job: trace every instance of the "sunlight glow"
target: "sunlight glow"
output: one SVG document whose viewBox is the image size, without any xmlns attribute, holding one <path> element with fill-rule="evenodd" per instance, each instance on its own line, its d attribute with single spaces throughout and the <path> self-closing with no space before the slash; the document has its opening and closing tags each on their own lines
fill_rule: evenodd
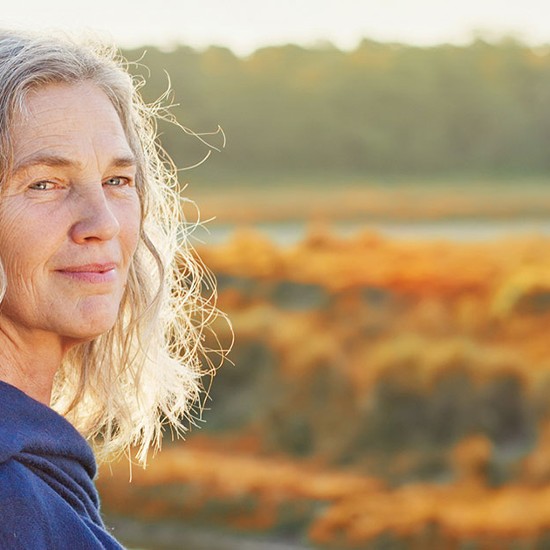
<svg viewBox="0 0 550 550">
<path fill-rule="evenodd" d="M 74 31 L 89 30 L 111 38 L 121 46 L 137 46 L 147 43 L 166 46 L 179 42 L 201 48 L 211 44 L 226 45 L 239 54 L 246 54 L 263 45 L 292 42 L 308 45 L 327 40 L 344 49 L 353 48 L 363 36 L 382 41 L 396 41 L 424 45 L 446 42 L 467 42 L 477 31 L 490 38 L 512 34 L 530 43 L 550 43 L 550 4 L 544 0 L 525 0 L 520 3 L 503 3 L 499 0 L 465 0 L 461 3 L 437 0 L 343 0 L 336 3 L 311 0 L 281 0 L 277 2 L 260 2 L 252 0 L 200 0 L 164 0 L 136 5 L 128 0 L 101 0 L 80 4 L 76 10 L 73 0 L 55 0 L 45 3 L 35 0 L 27 0 L 2 7 L 1 24 L 8 27 L 31 28 L 62 28 Z"/>
</svg>

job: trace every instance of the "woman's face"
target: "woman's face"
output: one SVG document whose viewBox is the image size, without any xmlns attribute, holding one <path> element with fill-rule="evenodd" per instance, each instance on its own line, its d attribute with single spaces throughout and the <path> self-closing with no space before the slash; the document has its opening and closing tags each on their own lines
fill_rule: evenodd
<svg viewBox="0 0 550 550">
<path fill-rule="evenodd" d="M 116 321 L 130 263 L 137 245 L 140 226 L 140 206 L 135 184 L 135 161 L 116 111 L 103 91 L 90 82 L 76 85 L 60 84 L 45 86 L 31 93 L 25 102 L 26 112 L 17 118 L 12 130 L 15 170 L 0 198 L 0 255 L 7 277 L 7 293 L 0 307 L 0 331 L 4 327 L 17 334 L 37 335 L 41 333 L 59 336 L 65 346 L 91 339 L 110 329 Z"/>
</svg>

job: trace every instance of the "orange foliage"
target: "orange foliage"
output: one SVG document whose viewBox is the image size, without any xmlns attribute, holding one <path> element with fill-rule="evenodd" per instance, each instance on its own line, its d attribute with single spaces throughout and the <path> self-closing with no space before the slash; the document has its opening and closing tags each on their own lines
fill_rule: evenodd
<svg viewBox="0 0 550 550">
<path fill-rule="evenodd" d="M 227 451 L 193 437 L 182 446 L 169 447 L 152 461 L 148 471 L 134 470 L 132 485 L 127 485 L 127 466 L 113 464 L 114 479 L 104 470 L 98 483 L 105 503 L 112 510 L 127 510 L 135 496 L 149 490 L 147 502 L 140 500 L 136 511 L 151 517 L 194 517 L 213 500 L 252 502 L 246 513 L 241 509 L 220 521 L 242 528 L 267 529 L 276 525 L 279 511 L 289 503 L 314 503 L 308 534 L 314 542 L 344 549 L 358 547 L 389 532 L 426 550 L 458 550 L 460 541 L 476 540 L 479 550 L 503 548 L 502 541 L 532 542 L 550 531 L 550 423 L 544 404 L 550 379 L 548 332 L 550 325 L 550 253 L 550 238 L 536 237 L 475 243 L 391 240 L 369 231 L 348 239 L 337 238 L 323 227 L 317 227 L 299 244 L 283 250 L 252 230 L 239 232 L 226 244 L 204 248 L 200 253 L 216 274 L 231 276 L 244 284 L 220 290 L 220 307 L 228 312 L 236 331 L 236 350 L 250 342 L 268 351 L 276 366 L 256 405 L 276 392 L 282 401 L 262 415 L 255 410 L 241 434 L 256 434 L 256 439 Z M 379 388 L 388 382 L 400 390 L 390 395 L 378 421 L 396 405 L 401 395 L 418 397 L 409 411 L 437 391 L 438 382 L 466 378 L 474 389 L 459 406 L 468 409 L 493 381 L 512 379 L 511 389 L 491 389 L 518 400 L 540 399 L 530 411 L 540 432 L 537 446 L 506 473 L 517 475 L 498 488 L 489 486 L 486 479 L 498 445 L 474 428 L 456 428 L 460 436 L 470 435 L 449 451 L 443 446 L 455 444 L 451 437 L 430 440 L 452 469 L 453 477 L 446 485 L 408 482 L 391 490 L 369 474 L 374 454 L 362 461 L 353 455 L 353 438 L 361 437 L 370 426 Z M 312 437 L 312 457 L 306 461 L 265 454 L 272 427 L 285 415 L 302 418 L 296 437 Z M 311 304 L 292 309 L 292 303 L 277 303 L 277 290 L 282 283 L 289 284 L 300 297 L 307 285 L 321 291 Z M 395 455 L 383 455 L 388 471 L 411 472 L 424 449 L 420 446 Z M 319 465 L 342 457 L 355 467 L 354 471 Z M 462 398 L 460 386 L 447 388 L 442 401 Z M 438 411 L 458 415 L 452 403 L 439 403 Z M 252 354 L 246 373 L 255 374 L 258 354 Z M 391 426 L 396 440 L 407 435 L 399 432 L 400 418 Z M 176 497 L 162 496 L 162 488 L 175 487 Z M 484 409 L 492 412 L 494 393 L 490 393 Z M 370 440 L 358 450 L 369 450 Z M 310 395 L 315 386 L 319 395 Z"/>
<path fill-rule="evenodd" d="M 550 258 L 540 254 L 550 246 L 550 240 L 542 237 L 474 243 L 451 243 L 444 241 L 391 240 L 372 232 L 365 232 L 348 239 L 338 239 L 322 231 L 311 234 L 302 242 L 287 249 L 279 249 L 266 238 L 250 230 L 236 231 L 229 243 L 201 248 L 200 252 L 206 263 L 216 272 L 242 277 L 265 278 L 316 284 L 333 292 L 340 292 L 346 289 L 374 287 L 413 295 L 454 296 L 465 292 L 475 295 L 481 293 L 495 293 L 492 311 L 498 318 L 517 303 L 517 297 L 510 288 L 519 286 L 521 290 L 544 288 L 550 271 Z"/>
<path fill-rule="evenodd" d="M 175 445 L 166 449 L 152 460 L 147 469 L 133 469 L 132 474 L 132 485 L 149 486 L 178 483 L 192 483 L 202 486 L 214 494 L 226 497 L 238 495 L 260 495 L 264 503 L 270 500 L 283 501 L 290 498 L 309 498 L 317 500 L 333 500 L 357 491 L 371 492 L 379 489 L 383 486 L 381 482 L 361 475 L 329 470 L 310 462 L 302 463 L 282 457 L 263 457 L 252 454 L 235 452 L 229 453 L 218 450 L 196 447 L 190 441 L 182 445 Z M 124 461 L 108 465 L 109 470 L 117 474 L 117 480 L 123 478 L 123 472 L 128 473 L 128 465 Z M 101 477 L 99 483 L 105 482 L 110 492 L 111 481 Z"/>
<path fill-rule="evenodd" d="M 128 502 L 136 502 L 140 515 L 151 519 L 175 516 L 182 518 L 191 517 L 211 499 L 229 500 L 245 496 L 255 497 L 256 506 L 245 516 L 226 518 L 233 526 L 241 528 L 267 529 L 275 525 L 278 508 L 293 502 L 306 500 L 326 503 L 325 511 L 312 520 L 309 532 L 312 541 L 319 544 L 339 543 L 341 548 L 351 548 L 362 545 L 389 531 L 399 538 L 414 540 L 430 529 L 435 530 L 435 548 L 442 548 L 442 541 L 476 540 L 488 542 L 487 549 L 494 540 L 532 540 L 550 529 L 550 486 L 532 487 L 513 484 L 497 489 L 486 487 L 479 472 L 487 461 L 490 447 L 483 437 L 472 437 L 454 449 L 454 462 L 460 474 L 458 481 L 449 485 L 411 484 L 391 490 L 372 477 L 329 469 L 311 463 L 238 452 L 229 453 L 195 444 L 191 441 L 165 450 L 153 460 L 147 470 L 134 470 L 131 484 L 127 484 L 128 466 L 122 462 L 109 466 L 113 478 L 105 466 L 97 483 L 111 512 L 120 509 L 128 513 Z M 168 499 L 151 498 L 144 502 L 135 500 L 147 488 L 167 487 L 187 487 L 189 499 L 184 505 L 180 497 L 172 505 Z"/>
<path fill-rule="evenodd" d="M 538 444 L 522 463 L 520 478 L 523 483 L 530 485 L 550 484 L 550 421 L 546 420 L 541 422 L 539 428 L 539 435 Z"/>
<path fill-rule="evenodd" d="M 550 255 L 541 254 L 541 250 L 550 249 L 550 239 L 539 237 L 473 243 L 391 240 L 369 231 L 348 239 L 337 238 L 320 226 L 299 244 L 287 249 L 279 248 L 253 232 L 237 233 L 229 243 L 200 250 L 206 262 L 216 272 L 274 285 L 281 281 L 314 285 L 327 292 L 330 300 L 325 310 L 315 309 L 299 312 L 283 311 L 259 297 L 243 301 L 243 294 L 231 289 L 221 292 L 220 304 L 230 313 L 238 338 L 261 338 L 279 354 L 282 370 L 306 371 L 325 361 L 340 361 L 361 392 L 372 385 L 382 373 L 397 372 L 407 359 L 431 387 L 439 374 L 457 366 L 468 371 L 477 380 L 488 380 L 499 374 L 514 374 L 530 387 L 539 383 L 539 373 L 550 373 L 546 326 L 550 326 L 550 306 L 546 306 L 546 295 L 550 296 Z M 385 307 L 371 306 L 361 293 L 370 290 L 388 293 L 393 303 Z M 371 327 L 380 335 L 366 341 L 361 335 Z"/>
<path fill-rule="evenodd" d="M 98 487 L 111 511 L 122 510 L 128 512 L 128 503 L 142 488 L 190 485 L 193 489 L 191 502 L 182 507 L 180 500 L 175 508 L 171 510 L 169 502 L 155 498 L 149 499 L 150 507 L 143 507 L 141 502 L 137 503 L 140 515 L 155 518 L 159 518 L 175 514 L 181 517 L 205 506 L 210 499 L 225 500 L 252 497 L 257 504 L 247 517 L 238 516 L 232 524 L 241 528 L 265 529 L 274 526 L 279 507 L 295 500 L 331 501 L 359 491 L 371 494 L 377 493 L 383 486 L 381 482 L 363 475 L 328 470 L 312 463 L 300 463 L 287 458 L 263 457 L 246 453 L 224 451 L 197 445 L 190 441 L 184 445 L 173 446 L 165 450 L 152 461 L 146 470 L 136 469 L 132 471 L 132 483 L 128 485 L 128 466 L 124 461 L 106 466 L 98 479 Z"/>
<path fill-rule="evenodd" d="M 424 484 L 410 484 L 392 491 L 381 491 L 375 497 L 358 492 L 350 498 L 341 499 L 327 510 L 312 526 L 310 531 L 311 539 L 322 544 L 337 540 L 350 547 L 372 540 L 386 532 L 391 532 L 401 538 L 417 537 L 430 528 L 436 530 L 438 542 L 434 548 L 439 548 L 442 540 L 450 541 L 473 540 L 490 542 L 496 540 L 533 540 L 550 529 L 550 486 L 531 488 L 514 484 L 498 489 L 492 489 L 484 486 L 484 468 L 488 462 L 492 446 L 484 437 L 476 436 L 462 442 L 454 449 L 453 458 L 459 477 L 458 482 L 445 486 L 436 486 Z"/>
<path fill-rule="evenodd" d="M 550 529 L 550 487 L 536 489 L 512 485 L 494 491 L 483 487 L 475 488 L 454 485 L 448 486 L 408 485 L 393 491 L 372 495 L 357 494 L 352 498 L 344 499 L 328 509 L 326 513 L 314 523 L 310 531 L 312 540 L 321 544 L 340 539 L 346 547 L 368 542 L 388 531 L 402 538 L 418 536 L 427 529 L 435 526 L 441 539 L 462 540 L 530 540 L 543 534 Z"/>
</svg>

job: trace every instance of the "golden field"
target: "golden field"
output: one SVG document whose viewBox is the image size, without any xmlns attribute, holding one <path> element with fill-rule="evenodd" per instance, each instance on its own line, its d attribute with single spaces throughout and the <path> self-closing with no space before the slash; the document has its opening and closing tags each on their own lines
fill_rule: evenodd
<svg viewBox="0 0 550 550">
<path fill-rule="evenodd" d="M 350 237 L 339 236 L 318 220 L 297 243 L 283 248 L 254 229 L 239 228 L 224 243 L 199 247 L 199 254 L 219 279 L 219 306 L 232 319 L 236 340 L 230 363 L 222 367 L 214 380 L 201 429 L 192 429 L 185 442 L 168 444 L 145 471 L 134 466 L 130 485 L 127 463 L 107 464 L 98 480 L 104 508 L 110 515 L 210 526 L 233 533 L 258 533 L 299 544 L 300 548 L 437 550 L 550 549 L 550 238 L 543 235 L 511 236 L 476 242 L 388 237 L 368 228 Z M 524 212 L 529 198 L 513 205 Z M 231 339 L 220 324 L 221 342 Z M 410 217 L 420 213 L 409 204 Z M 548 206 L 539 199 L 540 211 Z"/>
</svg>

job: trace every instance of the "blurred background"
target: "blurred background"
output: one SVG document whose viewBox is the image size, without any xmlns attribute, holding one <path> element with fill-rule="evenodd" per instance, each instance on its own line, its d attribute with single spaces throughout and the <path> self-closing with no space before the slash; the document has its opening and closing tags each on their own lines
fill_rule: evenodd
<svg viewBox="0 0 550 550">
<path fill-rule="evenodd" d="M 494 1 L 369 0 L 248 2 L 158 0 L 154 5 L 100 0 L 75 10 L 61 1 L 10 7 L 2 16 L 4 26 L 91 30 L 120 45 L 133 73 L 146 79 L 142 95 L 152 103 L 171 86 L 171 112 L 184 127 L 202 135 L 206 143 L 172 123 L 159 122 L 162 144 L 182 170 L 210 155 L 204 164 L 181 172 L 182 195 L 196 202 L 206 229 L 198 228 L 190 239 L 219 280 L 219 306 L 232 320 L 236 338 L 231 360 L 215 376 L 203 416 L 183 442 L 167 442 L 144 472 L 123 462 L 104 466 L 98 480 L 105 516 L 115 535 L 132 548 L 208 550 L 356 549 L 375 550 L 550 550 L 550 8 L 547 2 L 528 0 L 510 5 Z M 231 336 L 221 323 L 218 335 L 227 346 Z M 189 207 L 190 223 L 197 220 L 196 209 Z"/>
</svg>

